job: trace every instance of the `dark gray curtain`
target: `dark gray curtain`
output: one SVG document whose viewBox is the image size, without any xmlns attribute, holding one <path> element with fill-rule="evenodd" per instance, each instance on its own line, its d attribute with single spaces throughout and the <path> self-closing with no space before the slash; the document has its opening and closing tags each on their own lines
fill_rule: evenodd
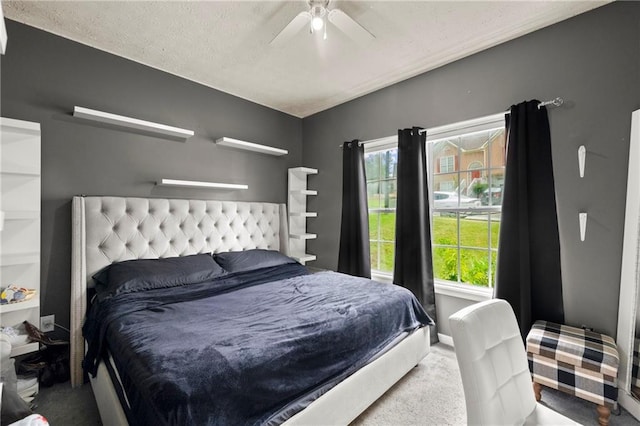
<svg viewBox="0 0 640 426">
<path fill-rule="evenodd" d="M 396 226 L 394 276 L 393 282 L 412 291 L 432 319 L 436 320 L 436 313 L 433 272 L 429 204 L 429 194 L 427 181 L 426 154 L 426 133 L 420 134 L 418 126 L 411 129 L 398 130 L 398 157 Z M 437 328 L 434 324 L 431 328 L 431 343 L 438 343 Z"/>
<path fill-rule="evenodd" d="M 559 237 L 552 160 L 550 132 L 546 107 L 538 108 L 539 101 L 534 100 L 512 106 L 507 119 L 507 150 L 506 171 L 499 242 L 495 297 L 507 300 L 513 308 L 519 323 L 522 335 L 525 339 L 532 324 L 537 320 L 546 320 L 559 323 L 564 323 Z"/>
<path fill-rule="evenodd" d="M 368 208 L 364 155 L 364 147 L 360 146 L 359 141 L 343 142 L 343 186 L 341 227 L 339 251 L 338 271 L 352 275 L 371 278 Z"/>
</svg>

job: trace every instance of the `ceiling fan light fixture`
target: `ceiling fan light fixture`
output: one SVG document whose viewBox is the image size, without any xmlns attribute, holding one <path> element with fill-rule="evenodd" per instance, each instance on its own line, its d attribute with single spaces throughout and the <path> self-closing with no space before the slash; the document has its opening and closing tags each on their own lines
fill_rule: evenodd
<svg viewBox="0 0 640 426">
<path fill-rule="evenodd" d="M 322 29 L 324 26 L 324 21 L 323 17 L 317 16 L 316 16 L 312 18 L 311 24 L 314 30 L 318 31 Z"/>
<path fill-rule="evenodd" d="M 269 44 L 276 46 L 291 38 L 306 26 L 311 34 L 322 31 L 322 38 L 326 40 L 329 23 L 358 43 L 365 44 L 376 38 L 369 31 L 340 9 L 336 8 L 329 9 L 330 0 L 307 0 L 309 9 L 301 12 L 292 19 L 275 37 Z"/>
<path fill-rule="evenodd" d="M 324 3 L 320 4 L 316 4 L 310 3 L 310 7 L 311 23 L 311 32 L 318 31 L 322 30 L 326 25 L 325 18 L 327 14 L 327 10 Z"/>
</svg>

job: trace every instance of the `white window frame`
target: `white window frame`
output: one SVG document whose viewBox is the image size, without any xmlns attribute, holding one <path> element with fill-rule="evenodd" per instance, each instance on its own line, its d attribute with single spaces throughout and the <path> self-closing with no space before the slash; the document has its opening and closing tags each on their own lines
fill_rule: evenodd
<svg viewBox="0 0 640 426">
<path fill-rule="evenodd" d="M 427 148 L 435 142 L 445 139 L 449 139 L 458 135 L 478 133 L 506 127 L 504 113 L 493 115 L 427 129 Z M 494 287 L 483 287 L 453 282 L 439 279 L 434 279 L 435 294 L 449 296 L 472 301 L 480 301 L 492 299 Z M 383 150 L 397 148 L 397 135 L 363 142 L 365 149 L 365 154 Z M 385 283 L 392 283 L 393 278 L 392 274 L 379 271 L 371 270 L 372 279 Z M 501 206 L 486 206 L 476 210 L 488 212 L 501 212 Z M 427 174 L 433 169 L 433 155 L 427 154 Z M 468 211 L 467 207 L 460 209 L 442 209 L 449 212 L 454 211 Z M 432 187 L 430 187 L 430 203 L 433 203 Z M 439 210 L 430 205 L 431 212 Z"/>
</svg>

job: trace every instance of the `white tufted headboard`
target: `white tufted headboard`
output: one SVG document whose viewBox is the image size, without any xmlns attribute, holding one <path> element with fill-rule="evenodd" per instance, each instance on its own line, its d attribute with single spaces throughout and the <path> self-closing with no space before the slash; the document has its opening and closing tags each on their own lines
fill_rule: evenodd
<svg viewBox="0 0 640 426">
<path fill-rule="evenodd" d="M 237 251 L 256 248 L 276 250 L 288 255 L 288 230 L 285 204 L 228 201 L 100 197 L 74 197 L 72 204 L 72 266 L 70 359 L 72 386 L 82 384 L 82 373 L 81 362 L 84 355 L 84 342 L 81 330 L 87 306 L 87 287 L 93 287 L 92 275 L 111 263 L 132 259 L 173 257 L 212 252 Z"/>
</svg>

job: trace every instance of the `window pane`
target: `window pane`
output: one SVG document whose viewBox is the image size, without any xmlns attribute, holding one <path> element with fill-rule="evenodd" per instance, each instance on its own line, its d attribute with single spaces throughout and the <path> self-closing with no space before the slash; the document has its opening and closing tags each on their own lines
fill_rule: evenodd
<svg viewBox="0 0 640 426">
<path fill-rule="evenodd" d="M 490 213 L 491 239 L 491 249 L 497 249 L 499 240 L 500 221 L 501 213 Z"/>
<path fill-rule="evenodd" d="M 380 239 L 379 232 L 379 222 L 380 214 L 375 212 L 374 212 L 369 211 L 369 239 L 372 240 L 378 240 Z"/>
<path fill-rule="evenodd" d="M 458 254 L 456 248 L 451 248 L 433 247 L 433 256 L 434 278 L 439 279 L 457 282 L 458 280 L 457 274 L 458 266 Z"/>
<path fill-rule="evenodd" d="M 372 241 L 371 240 L 370 245 L 371 267 L 372 270 L 380 270 L 378 259 L 379 249 L 379 243 Z"/>
<path fill-rule="evenodd" d="M 458 137 L 452 139 L 439 141 L 434 143 L 432 150 L 433 160 L 432 162 L 434 170 L 434 174 L 449 173 L 457 171 L 458 155 L 459 150 L 457 144 Z"/>
<path fill-rule="evenodd" d="M 380 197 L 380 207 L 385 209 L 392 208 L 396 208 L 397 191 L 396 189 L 397 185 L 397 181 L 395 180 L 386 180 L 380 182 L 380 188 L 381 192 Z"/>
<path fill-rule="evenodd" d="M 457 191 L 459 178 L 458 173 L 447 173 L 445 174 L 440 174 L 434 175 L 431 184 L 433 190 L 434 208 L 457 208 L 458 206 Z"/>
<path fill-rule="evenodd" d="M 386 241 L 395 241 L 396 211 L 392 212 L 386 212 L 380 214 L 380 239 Z"/>
<path fill-rule="evenodd" d="M 438 217 L 434 215 L 433 220 L 432 231 L 433 235 L 432 236 L 433 244 L 438 245 L 451 245 L 456 246 L 458 245 L 457 222 L 456 214 L 452 213 L 440 212 Z"/>
<path fill-rule="evenodd" d="M 497 252 L 493 251 L 491 253 L 491 276 L 492 274 L 491 281 L 491 286 L 494 287 L 496 282 Z"/>
<path fill-rule="evenodd" d="M 380 178 L 380 153 L 378 152 L 369 154 L 365 154 L 365 169 L 366 177 L 367 181 L 376 180 Z"/>
<path fill-rule="evenodd" d="M 486 250 L 489 246 L 489 237 L 488 232 L 489 228 L 488 219 L 488 215 L 484 214 L 477 215 L 469 216 L 460 219 L 460 246 L 482 248 Z"/>
<path fill-rule="evenodd" d="M 489 255 L 487 250 L 460 249 L 460 266 L 461 282 L 483 286 L 488 286 L 489 282 Z"/>
<path fill-rule="evenodd" d="M 395 243 L 380 243 L 380 264 L 378 270 L 385 272 L 392 272 L 394 264 L 394 247 Z"/>
<path fill-rule="evenodd" d="M 387 150 L 380 153 L 381 167 L 381 178 L 384 179 L 389 178 L 393 178 L 397 177 L 397 149 L 390 149 L 392 150 Z"/>
<path fill-rule="evenodd" d="M 488 184 L 481 197 L 482 204 L 488 206 L 502 206 L 502 200 L 504 184 L 504 178 L 505 168 L 495 168 L 488 171 Z"/>
<path fill-rule="evenodd" d="M 380 208 L 380 182 L 371 182 L 367 183 L 368 203 L 368 208 L 371 209 Z"/>
<path fill-rule="evenodd" d="M 397 147 L 389 150 L 380 151 L 373 153 L 365 154 L 365 162 L 369 210 L 369 224 L 372 270 L 392 273 L 394 258 L 395 229 L 397 186 L 396 182 L 397 168 Z"/>
<path fill-rule="evenodd" d="M 489 165 L 486 167 L 494 168 L 503 167 L 506 165 L 505 134 L 505 129 L 491 131 L 490 146 L 490 156 L 488 159 Z"/>
</svg>

